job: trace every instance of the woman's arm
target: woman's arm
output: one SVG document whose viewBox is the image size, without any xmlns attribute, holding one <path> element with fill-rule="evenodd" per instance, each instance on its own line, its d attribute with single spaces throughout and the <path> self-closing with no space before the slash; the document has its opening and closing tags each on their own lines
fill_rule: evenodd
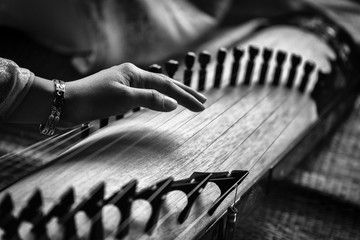
<svg viewBox="0 0 360 240">
<path fill-rule="evenodd" d="M 143 106 L 157 111 L 161 111 L 165 112 L 174 110 L 177 107 L 178 103 L 193 111 L 201 111 L 205 108 L 202 104 L 207 100 L 204 96 L 192 89 L 176 81 L 161 74 L 157 74 L 145 71 L 129 63 L 125 63 L 99 72 L 82 79 L 66 83 L 65 100 L 61 114 L 59 126 L 64 127 L 73 126 L 85 122 L 110 116 L 123 114 L 135 107 Z M 1 115 L 6 122 L 19 123 L 33 123 L 42 124 L 46 122 L 49 116 L 53 100 L 55 97 L 55 87 L 53 82 L 39 77 L 34 76 L 33 82 L 18 107 L 8 105 L 9 109 L 15 107 L 17 108 L 12 110 L 12 114 L 5 114 Z M 13 78 L 4 80 L 3 77 L 1 84 L 12 81 L 15 82 L 20 80 Z"/>
<path fill-rule="evenodd" d="M 2 120 L 8 117 L 19 105 L 25 97 L 28 91 L 31 87 L 34 79 L 34 74 L 28 70 L 20 67 L 14 62 L 8 59 L 0 58 L 0 119 Z"/>
</svg>

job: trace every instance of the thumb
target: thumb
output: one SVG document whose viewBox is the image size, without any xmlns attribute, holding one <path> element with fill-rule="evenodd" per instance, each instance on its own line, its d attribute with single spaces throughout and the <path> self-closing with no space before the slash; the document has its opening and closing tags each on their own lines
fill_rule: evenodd
<svg viewBox="0 0 360 240">
<path fill-rule="evenodd" d="M 133 88 L 132 91 L 133 98 L 133 102 L 136 106 L 134 107 L 142 106 L 153 110 L 167 112 L 176 109 L 178 104 L 177 101 L 153 89 L 143 89 Z"/>
</svg>

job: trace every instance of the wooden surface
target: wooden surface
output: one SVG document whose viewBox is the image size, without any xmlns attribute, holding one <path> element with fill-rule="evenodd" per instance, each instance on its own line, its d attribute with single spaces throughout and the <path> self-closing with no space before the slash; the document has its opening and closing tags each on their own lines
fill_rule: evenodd
<svg viewBox="0 0 360 240">
<path fill-rule="evenodd" d="M 80 200 L 94 186 L 101 181 L 106 181 L 107 195 L 132 179 L 139 179 L 139 189 L 170 176 L 179 179 L 190 176 L 193 171 L 227 171 L 241 169 L 250 170 L 250 174 L 239 188 L 239 195 L 245 192 L 262 174 L 279 154 L 287 148 L 287 143 L 309 126 L 314 120 L 313 104 L 308 98 L 287 90 L 255 87 L 251 89 L 237 88 L 226 91 L 220 90 L 209 96 L 209 102 L 220 93 L 227 93 L 215 103 L 209 106 L 206 111 L 200 114 L 196 114 L 180 109 L 171 114 L 158 114 L 150 111 L 142 114 L 132 121 L 128 120 L 121 121 L 95 133 L 84 142 L 85 146 L 92 143 L 88 149 L 84 150 L 68 162 L 58 163 L 26 179 L 8 190 L 16 200 L 28 198 L 35 186 L 40 187 L 48 204 L 53 203 L 69 186 L 74 186 Z M 164 208 L 166 220 L 152 236 L 164 239 L 162 231 L 170 233 L 168 240 L 178 235 L 179 239 L 191 238 L 198 228 L 205 228 L 205 224 L 211 219 L 205 213 L 219 194 L 219 190 L 210 184 L 201 195 L 188 220 L 181 226 L 174 221 L 186 202 L 183 196 L 172 192 L 167 196 Z M 148 206 L 140 201 L 134 204 L 134 221 L 131 226 L 137 229 L 132 231 L 135 240 L 147 218 Z M 233 198 L 229 197 L 216 214 L 221 214 L 231 202 Z M 114 223 L 110 217 L 105 217 L 109 223 Z M 141 123 L 136 128 L 132 127 L 137 121 Z M 178 117 L 171 116 L 179 111 Z M 195 221 L 196 227 L 190 228 Z M 16 201 L 19 207 L 22 201 Z M 76 151 L 81 145 L 72 150 Z M 170 222 L 175 224 L 164 224 Z"/>
<path fill-rule="evenodd" d="M 222 89 L 216 90 L 209 90 L 205 92 L 208 98 L 206 110 L 201 113 L 193 113 L 180 107 L 171 113 L 158 113 L 148 110 L 143 110 L 96 132 L 66 153 L 53 165 L 23 180 L 6 190 L 14 197 L 18 209 L 37 187 L 41 188 L 47 209 L 70 186 L 75 187 L 78 202 L 98 183 L 102 181 L 106 182 L 106 195 L 108 196 L 132 179 L 139 180 L 138 191 L 158 181 L 171 176 L 176 180 L 188 177 L 195 171 L 216 171 L 249 170 L 249 174 L 238 189 L 238 198 L 259 180 L 298 137 L 313 125 L 317 119 L 314 103 L 307 94 L 300 94 L 294 89 L 290 90 L 283 87 L 237 86 L 233 88 L 226 87 L 230 71 L 231 57 L 228 57 Z M 187 202 L 185 196 L 179 192 L 168 193 L 161 211 L 158 226 L 151 235 L 143 235 L 143 229 L 151 212 L 149 204 L 144 201 L 135 201 L 132 208 L 131 232 L 127 239 L 192 239 L 220 216 L 233 201 L 234 193 L 230 194 L 217 210 L 213 216 L 208 216 L 206 212 L 220 193 L 216 186 L 210 183 L 201 194 L 184 224 L 178 224 L 176 218 Z M 256 45 L 290 49 L 317 63 L 319 69 L 328 70 L 326 56 L 331 56 L 331 52 L 324 44 L 301 32 L 286 28 L 252 38 L 251 43 Z M 104 221 L 107 231 L 108 239 L 112 239 L 120 215 L 110 206 L 104 209 Z M 80 235 L 86 235 L 90 224 L 81 212 L 77 217 Z M 53 236 L 57 235 L 56 225 L 53 221 L 49 226 Z M 203 46 L 209 49 L 214 49 L 216 43 L 211 42 Z M 22 226 L 22 234 L 27 236 L 28 226 Z M 259 70 L 257 66 L 253 78 L 256 83 Z M 309 42 L 313 42 L 310 48 L 322 51 L 318 52 L 308 50 Z M 208 79 L 213 79 L 213 70 L 209 70 Z M 229 35 L 244 29 L 232 29 Z M 217 42 L 226 45 L 225 37 Z M 307 41 L 298 42 L 299 35 Z M 227 43 L 231 45 L 233 40 L 229 37 Z M 283 35 L 290 37 L 278 40 Z M 240 74 L 238 83 L 244 77 Z M 245 47 L 249 42 L 241 42 Z M 213 81 L 207 81 L 209 87 Z M 297 78 L 297 86 L 301 74 Z"/>
</svg>

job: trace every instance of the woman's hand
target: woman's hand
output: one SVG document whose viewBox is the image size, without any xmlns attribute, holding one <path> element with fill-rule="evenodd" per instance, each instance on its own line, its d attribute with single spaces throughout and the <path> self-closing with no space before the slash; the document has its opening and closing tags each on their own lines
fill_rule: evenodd
<svg viewBox="0 0 360 240">
<path fill-rule="evenodd" d="M 207 100 L 203 95 L 188 87 L 164 75 L 145 71 L 129 63 L 125 63 L 99 72 L 82 79 L 66 83 L 65 100 L 58 127 L 70 127 L 93 120 L 105 118 L 111 116 L 123 114 L 132 109 L 140 106 L 163 112 L 171 111 L 177 108 L 178 103 L 193 111 L 201 111 L 205 109 L 202 104 Z M 54 96 L 55 87 L 53 82 L 36 76 L 33 83 L 24 99 L 14 112 L 6 121 L 14 123 L 43 124 L 48 120 Z"/>
<path fill-rule="evenodd" d="M 61 119 L 61 125 L 68 126 L 106 117 L 123 114 L 136 107 L 146 107 L 158 111 L 167 112 L 176 109 L 178 103 L 191 110 L 196 112 L 204 110 L 204 106 L 202 104 L 207 100 L 203 95 L 188 87 L 164 75 L 149 72 L 141 69 L 130 63 L 125 63 L 99 72 L 82 79 L 75 81 L 66 83 L 65 104 Z"/>
</svg>

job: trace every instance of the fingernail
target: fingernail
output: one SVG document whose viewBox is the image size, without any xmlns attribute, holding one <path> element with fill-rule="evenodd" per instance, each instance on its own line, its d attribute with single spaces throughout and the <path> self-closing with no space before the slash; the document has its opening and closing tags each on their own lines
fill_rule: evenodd
<svg viewBox="0 0 360 240">
<path fill-rule="evenodd" d="M 177 101 L 171 98 L 165 96 L 164 99 L 164 107 L 168 110 L 172 110 L 176 109 L 178 104 Z"/>
<path fill-rule="evenodd" d="M 202 99 L 201 100 L 200 99 L 201 103 L 205 103 L 207 100 L 207 96 L 206 98 L 203 94 L 199 93 L 199 94 Z"/>
</svg>

